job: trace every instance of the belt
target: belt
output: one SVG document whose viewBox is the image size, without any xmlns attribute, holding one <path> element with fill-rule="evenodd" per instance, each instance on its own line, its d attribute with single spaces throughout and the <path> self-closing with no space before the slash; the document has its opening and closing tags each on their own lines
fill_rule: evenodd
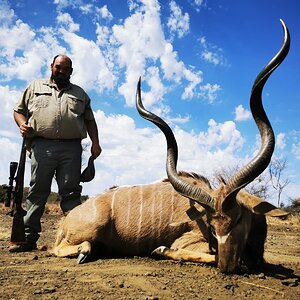
<svg viewBox="0 0 300 300">
<path fill-rule="evenodd" d="M 81 142 L 81 139 L 50 139 L 38 136 L 39 137 L 35 137 L 34 139 L 47 140 L 47 141 L 58 142 Z"/>
</svg>

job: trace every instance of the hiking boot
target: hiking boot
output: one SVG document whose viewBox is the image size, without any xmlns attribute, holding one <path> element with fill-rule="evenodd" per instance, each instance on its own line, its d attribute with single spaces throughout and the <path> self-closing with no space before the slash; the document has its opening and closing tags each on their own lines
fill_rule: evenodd
<svg viewBox="0 0 300 300">
<path fill-rule="evenodd" d="M 36 243 L 26 243 L 22 244 L 15 244 L 11 246 L 10 245 L 9 252 L 13 253 L 22 252 L 29 252 L 37 249 L 37 247 Z"/>
</svg>

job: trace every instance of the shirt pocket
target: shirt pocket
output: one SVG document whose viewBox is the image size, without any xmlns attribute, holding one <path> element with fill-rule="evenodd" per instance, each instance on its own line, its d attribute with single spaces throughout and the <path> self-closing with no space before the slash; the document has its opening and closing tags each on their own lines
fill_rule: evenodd
<svg viewBox="0 0 300 300">
<path fill-rule="evenodd" d="M 84 113 L 85 109 L 85 103 L 83 99 L 69 95 L 67 101 L 69 110 L 74 113 L 78 115 L 80 115 Z"/>
<path fill-rule="evenodd" d="M 52 96 L 52 93 L 50 92 L 34 92 L 35 96 L 34 102 L 35 106 L 37 109 L 46 108 L 48 107 Z"/>
</svg>

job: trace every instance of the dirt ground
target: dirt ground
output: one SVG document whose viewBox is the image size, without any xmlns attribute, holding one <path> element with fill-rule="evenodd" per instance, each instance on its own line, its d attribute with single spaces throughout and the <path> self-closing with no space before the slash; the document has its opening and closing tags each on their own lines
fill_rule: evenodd
<svg viewBox="0 0 300 300">
<path fill-rule="evenodd" d="M 188 263 L 137 257 L 131 258 L 121 258 L 100 259 L 81 265 L 76 265 L 76 259 L 52 257 L 47 251 L 38 250 L 28 253 L 8 253 L 8 246 L 12 218 L 5 215 L 3 206 L 0 210 L 0 299 L 121 299 L 183 299 L 288 299 L 300 299 L 300 288 L 299 284 L 300 268 L 300 216 L 289 216 L 287 220 L 268 219 L 268 236 L 266 245 L 265 258 L 268 264 L 255 274 L 229 275 L 222 274 L 214 267 L 193 263 Z M 43 217 L 43 233 L 39 241 L 39 246 L 50 245 L 54 242 L 57 225 L 61 217 L 60 213 L 48 212 Z"/>
</svg>

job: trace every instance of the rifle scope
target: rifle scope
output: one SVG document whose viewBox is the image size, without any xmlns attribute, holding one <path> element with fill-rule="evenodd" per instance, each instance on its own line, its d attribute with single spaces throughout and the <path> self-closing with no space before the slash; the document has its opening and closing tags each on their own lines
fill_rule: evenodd
<svg viewBox="0 0 300 300">
<path fill-rule="evenodd" d="M 15 178 L 16 171 L 18 166 L 18 163 L 16 162 L 10 162 L 10 169 L 9 184 L 7 188 L 6 195 L 5 203 L 5 207 L 10 207 L 11 199 L 11 195 L 13 191 L 13 182 Z"/>
</svg>

